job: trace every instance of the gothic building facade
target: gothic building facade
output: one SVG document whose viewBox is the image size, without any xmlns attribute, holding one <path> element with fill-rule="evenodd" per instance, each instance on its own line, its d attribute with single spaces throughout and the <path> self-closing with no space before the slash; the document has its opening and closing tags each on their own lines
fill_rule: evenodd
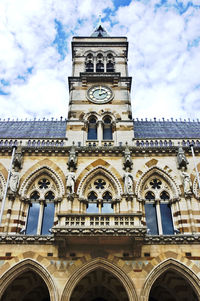
<svg viewBox="0 0 200 301">
<path fill-rule="evenodd" d="M 200 234 L 200 192 L 199 181 L 200 159 L 200 123 L 196 121 L 161 120 L 163 121 L 133 120 L 130 96 L 132 79 L 128 74 L 128 43 L 126 37 L 110 37 L 100 23 L 91 37 L 74 37 L 72 43 L 72 75 L 69 79 L 69 111 L 67 120 L 0 121 L 0 199 L 1 203 L 0 230 L 0 301 L 129 301 L 195 301 L 200 300 Z"/>
</svg>

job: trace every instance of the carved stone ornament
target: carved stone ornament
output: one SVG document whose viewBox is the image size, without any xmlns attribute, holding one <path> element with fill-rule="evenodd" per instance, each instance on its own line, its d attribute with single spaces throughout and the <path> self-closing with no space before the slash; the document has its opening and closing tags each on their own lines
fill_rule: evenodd
<svg viewBox="0 0 200 301">
<path fill-rule="evenodd" d="M 73 172 L 69 172 L 66 177 L 66 184 L 67 194 L 74 194 L 75 180 L 75 173 Z"/>
<path fill-rule="evenodd" d="M 195 196 L 199 201 L 200 197 L 200 190 L 197 177 L 196 176 L 193 182 L 193 192 Z"/>
<path fill-rule="evenodd" d="M 13 161 L 13 167 L 15 171 L 17 171 L 21 169 L 22 167 L 22 158 L 23 160 L 22 152 L 22 148 L 20 145 L 16 150 L 15 155 Z"/>
<path fill-rule="evenodd" d="M 126 171 L 127 169 L 132 170 L 133 162 L 132 163 L 131 153 L 128 147 L 128 145 L 127 143 L 124 153 L 124 158 L 123 162 L 124 168 Z"/>
<path fill-rule="evenodd" d="M 186 157 L 183 149 L 181 148 L 183 147 L 179 147 L 177 157 L 178 169 L 182 169 L 186 170 L 187 168 L 187 164 L 189 163 Z"/>
<path fill-rule="evenodd" d="M 67 163 L 69 171 L 75 171 L 77 168 L 77 158 L 74 144 L 71 148 L 69 155 L 69 158 Z"/>
<path fill-rule="evenodd" d="M 133 194 L 133 177 L 131 173 L 127 171 L 124 174 L 124 178 L 123 176 L 124 182 L 124 193 L 129 195 L 132 194 Z"/>
<path fill-rule="evenodd" d="M 16 194 L 19 186 L 19 178 L 20 180 L 19 172 L 17 171 L 12 171 L 10 176 L 8 189 L 8 193 L 9 199 L 15 199 Z"/>
<path fill-rule="evenodd" d="M 188 196 L 192 194 L 192 184 L 189 174 L 185 172 L 182 172 L 183 184 L 184 192 L 186 196 Z"/>
</svg>

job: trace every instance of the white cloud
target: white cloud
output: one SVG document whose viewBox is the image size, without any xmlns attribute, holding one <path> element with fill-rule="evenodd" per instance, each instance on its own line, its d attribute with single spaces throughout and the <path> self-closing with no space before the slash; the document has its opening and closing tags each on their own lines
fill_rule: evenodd
<svg viewBox="0 0 200 301">
<path fill-rule="evenodd" d="M 198 117 L 200 82 L 199 78 L 200 62 L 200 47 L 197 40 L 200 36 L 199 31 L 200 26 L 199 9 L 191 5 L 184 13 L 180 14 L 175 0 L 168 0 L 168 5 L 155 9 L 155 4 L 159 4 L 161 0 L 142 1 L 133 1 L 128 5 L 114 11 L 114 1 L 108 0 L 33 0 L 1 0 L 0 5 L 0 78 L 10 82 L 10 86 L 4 87 L 4 91 L 11 94 L 5 96 L 0 94 L 1 117 L 17 117 L 22 118 L 34 116 L 43 117 L 48 116 L 67 117 L 67 102 L 68 98 L 67 77 L 71 75 L 71 63 L 70 44 L 72 35 L 90 35 L 98 18 L 100 12 L 104 18 L 106 14 L 105 9 L 110 9 L 112 13 L 106 21 L 105 26 L 111 35 L 127 35 L 129 42 L 129 72 L 133 79 L 133 109 L 134 117 L 180 117 Z M 67 36 L 66 43 L 67 57 L 62 61 L 56 44 L 52 44 L 57 34 L 55 18 L 61 23 Z M 27 74 L 27 69 L 33 67 L 32 74 Z M 181 1 L 185 6 L 192 1 Z M 193 1 L 193 5 L 199 5 L 198 1 Z M 18 76 L 24 76 L 25 80 Z"/>
</svg>

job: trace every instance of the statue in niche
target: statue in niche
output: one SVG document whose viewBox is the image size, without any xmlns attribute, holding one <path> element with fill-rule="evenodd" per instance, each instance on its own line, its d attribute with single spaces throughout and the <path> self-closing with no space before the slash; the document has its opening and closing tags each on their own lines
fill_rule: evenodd
<svg viewBox="0 0 200 301">
<path fill-rule="evenodd" d="M 131 154 L 131 153 L 128 147 L 128 143 L 126 143 L 126 147 L 124 153 L 124 161 L 123 163 L 125 171 L 128 167 L 131 171 L 133 163 L 132 161 Z"/>
<path fill-rule="evenodd" d="M 190 195 L 192 193 L 191 188 L 192 190 L 192 184 L 189 174 L 185 172 L 182 172 L 183 182 L 184 192 L 186 195 Z"/>
<path fill-rule="evenodd" d="M 75 149 L 74 142 L 73 145 L 70 151 L 69 156 L 68 163 L 67 161 L 68 169 L 71 171 L 75 171 L 77 168 L 77 158 Z"/>
<path fill-rule="evenodd" d="M 75 181 L 75 173 L 73 172 L 69 172 L 66 177 L 66 183 L 67 193 L 72 194 L 74 193 Z"/>
<path fill-rule="evenodd" d="M 19 185 L 19 172 L 17 171 L 12 171 L 10 177 L 9 184 L 9 188 L 10 192 L 15 194 L 17 192 Z"/>
<path fill-rule="evenodd" d="M 188 161 L 185 155 L 184 151 L 182 147 L 179 147 L 177 157 L 178 169 L 186 170 L 187 168 Z"/>
<path fill-rule="evenodd" d="M 130 169 L 129 169 L 125 171 L 123 179 L 124 179 L 124 193 L 127 194 L 133 194 L 133 177 L 131 173 L 130 174 Z"/>
</svg>

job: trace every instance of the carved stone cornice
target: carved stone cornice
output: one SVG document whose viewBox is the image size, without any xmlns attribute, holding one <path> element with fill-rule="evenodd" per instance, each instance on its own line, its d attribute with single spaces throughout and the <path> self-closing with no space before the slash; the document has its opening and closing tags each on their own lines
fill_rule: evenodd
<svg viewBox="0 0 200 301">
<path fill-rule="evenodd" d="M 36 154 L 39 155 L 43 154 L 51 156 L 52 153 L 56 153 L 58 155 L 65 155 L 70 153 L 71 147 L 73 145 L 68 145 L 68 141 L 66 139 L 60 140 L 57 143 L 55 138 L 52 143 L 50 139 L 45 139 L 44 145 L 37 146 L 37 141 L 42 141 L 42 139 L 26 139 L 23 141 L 20 138 L 18 142 L 22 141 L 23 147 L 22 153 L 28 155 Z M 179 146 L 174 145 L 170 146 L 137 146 L 137 141 L 133 141 L 134 146 L 129 146 L 129 149 L 132 156 L 137 156 L 144 155 L 148 154 L 152 156 L 153 155 L 162 154 L 163 156 L 168 155 L 172 156 L 176 156 L 177 152 Z M 82 146 L 76 147 L 76 151 L 77 155 L 84 153 L 84 155 L 88 153 L 90 157 L 92 152 L 92 154 L 106 154 L 110 153 L 115 154 L 121 154 L 122 157 L 124 153 L 125 146 L 114 146 L 112 145 L 100 146 L 97 144 L 94 146 Z M 0 145 L 0 153 L 7 155 L 12 153 L 12 145 Z M 195 153 L 200 153 L 200 147 L 196 145 L 195 149 Z M 191 152 L 188 147 L 184 147 L 186 154 Z"/>
<path fill-rule="evenodd" d="M 151 245 L 160 244 L 167 244 L 165 245 L 172 244 L 200 244 L 200 235 L 198 234 L 178 234 L 176 235 L 146 235 L 144 240 L 144 244 L 153 244 Z"/>
<path fill-rule="evenodd" d="M 3 243 L 10 244 L 48 244 L 52 244 L 55 240 L 53 236 L 51 235 L 45 235 L 47 236 L 41 235 L 35 235 L 9 234 L 1 234 L 0 237 L 0 244 L 5 244 Z"/>
<path fill-rule="evenodd" d="M 56 227 L 52 228 L 52 233 L 56 236 L 54 237 L 67 236 L 95 236 L 112 236 L 110 235 L 119 236 L 136 236 L 143 237 L 146 233 L 146 227 L 137 227 L 125 228 L 97 227 L 91 227 L 85 228 L 87 227 L 82 228 L 78 227 L 71 228 L 65 227 Z"/>
</svg>

